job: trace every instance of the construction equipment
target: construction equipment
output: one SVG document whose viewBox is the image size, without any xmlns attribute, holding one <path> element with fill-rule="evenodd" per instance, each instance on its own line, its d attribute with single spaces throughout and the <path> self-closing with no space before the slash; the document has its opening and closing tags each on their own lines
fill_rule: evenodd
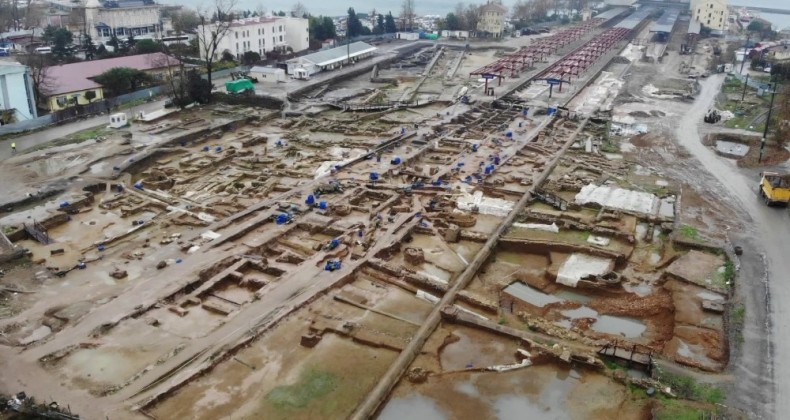
<svg viewBox="0 0 790 420">
<path fill-rule="evenodd" d="M 238 80 L 249 80 L 253 83 L 258 83 L 258 79 L 255 77 L 251 77 L 248 72 L 236 71 L 230 73 L 231 79 L 235 81 Z"/>
<path fill-rule="evenodd" d="M 790 202 L 790 174 L 786 174 L 782 175 L 774 172 L 763 172 L 761 175 L 761 180 L 758 188 L 760 196 L 762 197 L 766 205 L 788 205 Z"/>
<path fill-rule="evenodd" d="M 721 115 L 718 111 L 714 109 L 710 109 L 706 114 L 704 117 L 704 122 L 707 123 L 714 124 L 720 121 L 722 117 L 721 116 Z"/>
<path fill-rule="evenodd" d="M 251 80 L 247 79 L 241 80 L 235 80 L 226 82 L 225 85 L 227 92 L 231 94 L 235 94 L 254 93 L 255 89 Z"/>
</svg>

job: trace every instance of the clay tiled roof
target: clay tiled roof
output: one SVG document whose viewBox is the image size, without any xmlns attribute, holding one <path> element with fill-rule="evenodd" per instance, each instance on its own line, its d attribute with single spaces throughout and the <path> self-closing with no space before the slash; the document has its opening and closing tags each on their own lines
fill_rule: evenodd
<svg viewBox="0 0 790 420">
<path fill-rule="evenodd" d="M 101 85 L 90 79 L 114 68 L 125 67 L 133 68 L 144 71 L 171 66 L 179 64 L 177 60 L 162 53 L 152 53 L 99 60 L 94 60 L 48 67 L 46 70 L 47 92 L 49 96 L 101 87 Z"/>
</svg>

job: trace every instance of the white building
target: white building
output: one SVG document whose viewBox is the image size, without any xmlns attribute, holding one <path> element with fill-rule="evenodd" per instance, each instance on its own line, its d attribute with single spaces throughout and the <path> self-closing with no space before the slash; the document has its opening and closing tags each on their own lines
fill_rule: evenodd
<svg viewBox="0 0 790 420">
<path fill-rule="evenodd" d="M 160 6 L 152 0 L 115 0 L 102 3 L 98 0 L 87 0 L 85 4 L 85 20 L 88 33 L 94 41 L 107 43 L 111 38 L 114 32 L 119 39 L 124 39 L 130 36 L 145 38 L 160 38 L 163 31 L 160 12 Z"/>
<path fill-rule="evenodd" d="M 501 37 L 504 28 L 504 24 L 507 8 L 503 6 L 501 0 L 489 0 L 486 5 L 481 6 L 480 11 L 480 19 L 478 23 L 477 30 L 483 34 L 481 35 L 489 35 L 495 37 Z"/>
<path fill-rule="evenodd" d="M 33 88 L 33 82 L 28 68 L 21 64 L 11 61 L 0 61 L 0 114 L 0 121 L 15 122 L 37 118 L 37 113 Z"/>
<path fill-rule="evenodd" d="M 345 45 L 317 52 L 300 57 L 295 58 L 287 61 L 287 73 L 291 75 L 302 74 L 311 75 L 323 71 L 342 67 L 344 64 L 353 63 L 371 56 L 377 48 L 363 42 L 354 42 L 349 45 Z"/>
<path fill-rule="evenodd" d="M 286 82 L 286 75 L 284 70 L 280 68 L 257 66 L 253 66 L 249 71 L 249 76 L 257 78 L 261 82 L 273 83 L 282 82 Z"/>
<path fill-rule="evenodd" d="M 704 26 L 714 31 L 724 31 L 728 25 L 728 16 L 729 14 L 726 0 L 692 0 L 690 4 L 690 8 L 692 12 L 692 19 L 700 23 Z"/>
<path fill-rule="evenodd" d="M 219 41 L 215 56 L 219 56 L 226 50 L 239 59 L 245 52 L 250 51 L 256 52 L 262 56 L 267 52 L 274 50 L 284 51 L 289 47 L 295 52 L 303 51 L 309 47 L 309 39 L 308 20 L 303 18 L 281 17 L 256 17 L 232 21 L 229 29 Z M 196 30 L 198 34 L 207 33 L 207 37 L 199 36 L 199 42 L 203 42 L 205 37 L 210 39 L 209 33 L 214 30 L 215 25 L 199 26 Z M 205 48 L 200 45 L 201 58 L 205 58 Z"/>
<path fill-rule="evenodd" d="M 290 17 L 281 17 L 277 20 L 284 21 L 287 45 L 295 52 L 300 52 L 309 49 L 309 19 Z"/>
</svg>

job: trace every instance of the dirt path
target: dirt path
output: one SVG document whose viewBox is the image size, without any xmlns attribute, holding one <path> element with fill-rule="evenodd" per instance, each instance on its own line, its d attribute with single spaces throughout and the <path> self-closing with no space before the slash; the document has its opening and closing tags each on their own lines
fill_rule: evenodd
<svg viewBox="0 0 790 420">
<path fill-rule="evenodd" d="M 736 391 L 731 393 L 731 400 L 739 406 L 750 410 L 754 416 L 773 418 L 775 413 L 787 412 L 790 408 L 790 363 L 786 360 L 790 353 L 790 336 L 782 333 L 790 323 L 790 309 L 780 304 L 771 305 L 771 301 L 783 302 L 790 298 L 790 289 L 783 284 L 787 279 L 790 272 L 790 261 L 787 257 L 786 245 L 790 236 L 790 216 L 785 209 L 767 208 L 756 196 L 757 180 L 720 157 L 701 143 L 699 129 L 703 115 L 712 104 L 720 89 L 724 75 L 716 75 L 701 83 L 702 89 L 693 106 L 683 117 L 676 129 L 676 136 L 680 145 L 684 146 L 693 157 L 725 187 L 735 204 L 748 214 L 746 224 L 734 219 L 729 235 L 733 241 L 744 246 L 745 252 L 742 258 L 738 287 L 738 295 L 745 307 L 745 315 L 741 356 L 733 361 L 733 374 L 740 379 L 735 385 Z M 760 249 L 765 251 L 764 265 Z"/>
</svg>

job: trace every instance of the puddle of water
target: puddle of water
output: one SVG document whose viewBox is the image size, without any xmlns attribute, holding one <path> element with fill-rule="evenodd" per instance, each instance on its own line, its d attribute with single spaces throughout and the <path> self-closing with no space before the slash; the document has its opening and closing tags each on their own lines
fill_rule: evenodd
<svg viewBox="0 0 790 420">
<path fill-rule="evenodd" d="M 626 337 L 638 337 L 642 335 L 647 327 L 642 321 L 636 319 L 625 317 L 621 317 L 606 315 L 601 315 L 592 326 L 592 329 L 599 332 L 616 335 L 623 335 Z"/>
<path fill-rule="evenodd" d="M 592 297 L 581 294 L 573 291 L 567 290 L 561 290 L 553 295 L 563 300 L 565 300 L 582 303 L 588 303 L 592 301 Z"/>
<path fill-rule="evenodd" d="M 716 301 L 724 300 L 724 296 L 721 295 L 716 293 L 706 291 L 702 291 L 698 293 L 697 292 L 697 296 L 705 300 L 709 300 Z"/>
<path fill-rule="evenodd" d="M 704 365 L 712 366 L 716 366 L 719 364 L 712 360 L 705 355 L 705 351 L 703 347 L 698 345 L 690 345 L 682 340 L 678 340 L 679 343 L 677 351 L 677 354 L 681 356 L 698 362 Z"/>
<path fill-rule="evenodd" d="M 20 341 L 21 345 L 26 345 L 45 338 L 51 334 L 52 330 L 46 325 L 42 325 L 36 329 L 27 337 Z"/>
<path fill-rule="evenodd" d="M 442 369 L 446 371 L 468 369 L 466 368 L 491 366 L 506 363 L 511 363 L 514 361 L 509 354 L 505 357 L 501 357 L 505 351 L 505 344 L 501 342 L 487 340 L 483 337 L 475 335 L 471 337 L 462 330 L 457 330 L 452 333 L 461 339 L 444 347 L 440 354 L 440 358 Z"/>
<path fill-rule="evenodd" d="M 568 329 L 572 328 L 572 324 L 571 320 L 565 319 L 562 320 L 553 322 L 555 323 L 553 324 L 563 328 Z"/>
<path fill-rule="evenodd" d="M 655 265 L 659 263 L 662 257 L 661 256 L 659 253 L 651 253 L 649 258 L 649 262 L 653 265 Z"/>
<path fill-rule="evenodd" d="M 460 392 L 466 395 L 474 397 L 479 397 L 480 393 L 476 386 L 470 382 L 464 382 L 457 384 L 455 388 Z"/>
<path fill-rule="evenodd" d="M 389 401 L 379 416 L 377 420 L 399 420 L 403 419 L 428 420 L 444 420 L 450 418 L 438 405 L 434 400 L 421 395 L 413 395 L 406 398 L 397 398 Z"/>
<path fill-rule="evenodd" d="M 646 372 L 640 370 L 634 369 L 628 369 L 627 372 L 628 376 L 632 378 L 643 379 L 649 378 L 649 377 Z"/>
<path fill-rule="evenodd" d="M 504 289 L 504 292 L 533 305 L 539 307 L 543 307 L 549 304 L 563 301 L 560 298 L 546 294 L 522 282 L 514 282 Z"/>
<path fill-rule="evenodd" d="M 562 420 L 570 418 L 572 414 L 568 410 L 568 397 L 574 385 L 578 383 L 579 374 L 564 374 L 556 376 L 546 383 L 538 397 L 528 397 L 510 394 L 498 397 L 493 404 L 497 418 L 502 420 L 521 419 Z"/>
<path fill-rule="evenodd" d="M 633 293 L 641 297 L 649 296 L 652 292 L 652 288 L 650 284 L 646 283 L 642 283 L 635 285 L 624 283 L 623 286 L 626 291 Z"/>
<path fill-rule="evenodd" d="M 598 312 L 586 306 L 581 307 L 576 309 L 569 310 L 565 310 L 561 312 L 563 315 L 572 319 L 583 318 L 598 318 Z"/>
</svg>

